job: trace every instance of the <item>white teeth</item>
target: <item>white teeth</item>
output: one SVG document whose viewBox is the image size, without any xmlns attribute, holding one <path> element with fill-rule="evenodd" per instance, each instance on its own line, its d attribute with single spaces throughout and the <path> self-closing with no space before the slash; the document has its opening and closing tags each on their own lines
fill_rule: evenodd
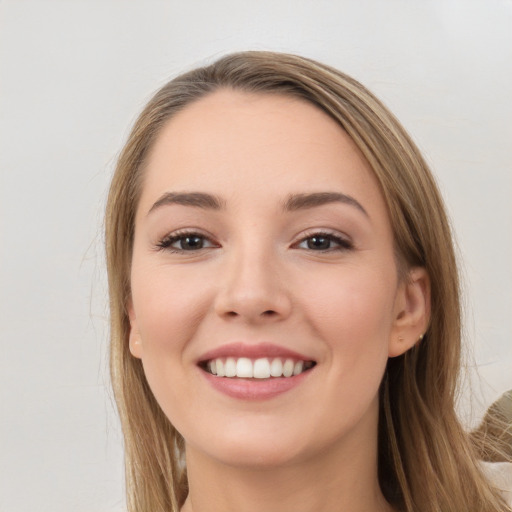
<svg viewBox="0 0 512 512">
<path fill-rule="evenodd" d="M 222 377 L 224 377 L 225 376 L 224 365 L 223 361 L 221 359 L 217 359 L 216 362 L 216 364 L 217 376 Z"/>
<path fill-rule="evenodd" d="M 283 376 L 285 377 L 289 377 L 293 375 L 294 365 L 294 361 L 291 359 L 286 359 L 286 360 L 283 366 Z"/>
<path fill-rule="evenodd" d="M 281 360 L 277 358 L 274 358 L 270 366 L 270 375 L 273 377 L 281 377 L 283 372 L 283 365 Z"/>
<path fill-rule="evenodd" d="M 221 377 L 234 378 L 232 377 L 245 378 L 267 379 L 271 377 L 289 377 L 298 375 L 314 366 L 314 363 L 310 361 L 296 361 L 290 358 L 285 359 L 277 358 L 273 358 L 270 362 L 269 358 L 261 358 L 254 360 L 243 357 L 242 358 L 228 357 L 227 359 L 219 358 L 208 361 L 206 366 L 208 371 L 212 374 Z"/>
<path fill-rule="evenodd" d="M 270 364 L 267 358 L 257 359 L 254 363 L 254 368 L 253 372 L 254 378 L 265 379 L 271 376 L 270 368 Z"/>
<path fill-rule="evenodd" d="M 228 377 L 235 377 L 237 373 L 237 363 L 235 359 L 236 358 L 230 357 L 226 359 L 226 361 L 224 367 L 225 376 Z"/>
<path fill-rule="evenodd" d="M 252 361 L 248 358 L 239 358 L 236 364 L 236 376 L 240 378 L 253 378 L 253 366 Z"/>
</svg>

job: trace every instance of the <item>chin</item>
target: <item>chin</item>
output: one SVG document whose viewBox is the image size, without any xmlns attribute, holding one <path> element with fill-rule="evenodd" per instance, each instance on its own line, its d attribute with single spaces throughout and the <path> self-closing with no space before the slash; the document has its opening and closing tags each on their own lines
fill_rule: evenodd
<svg viewBox="0 0 512 512">
<path fill-rule="evenodd" d="M 292 464 L 301 456 L 296 449 L 290 449 L 284 446 L 279 446 L 269 443 L 265 445 L 250 443 L 239 444 L 233 442 L 227 449 L 222 451 L 217 450 L 210 455 L 224 464 L 235 467 L 255 470 L 282 467 Z"/>
<path fill-rule="evenodd" d="M 252 425 L 247 428 L 242 429 L 240 425 L 236 427 L 214 430 L 221 433 L 215 436 L 211 436 L 206 440 L 195 442 L 191 439 L 187 444 L 195 452 L 200 452 L 205 456 L 229 466 L 250 469 L 267 469 L 292 465 L 304 458 L 308 458 L 308 452 L 315 452 L 316 439 L 306 432 L 295 432 L 287 428 L 280 428 L 269 425 Z"/>
</svg>

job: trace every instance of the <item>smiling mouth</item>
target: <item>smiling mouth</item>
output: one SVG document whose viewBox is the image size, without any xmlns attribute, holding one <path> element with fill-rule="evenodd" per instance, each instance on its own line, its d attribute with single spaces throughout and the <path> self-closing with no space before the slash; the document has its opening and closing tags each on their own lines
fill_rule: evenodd
<svg viewBox="0 0 512 512">
<path fill-rule="evenodd" d="M 202 362 L 199 366 L 206 372 L 218 377 L 233 378 L 255 379 L 288 378 L 299 375 L 313 368 L 317 363 L 313 361 L 298 360 L 291 358 L 279 358 L 281 357 L 252 359 L 245 357 L 236 358 L 234 357 L 229 357 L 225 358 L 217 358 Z"/>
</svg>

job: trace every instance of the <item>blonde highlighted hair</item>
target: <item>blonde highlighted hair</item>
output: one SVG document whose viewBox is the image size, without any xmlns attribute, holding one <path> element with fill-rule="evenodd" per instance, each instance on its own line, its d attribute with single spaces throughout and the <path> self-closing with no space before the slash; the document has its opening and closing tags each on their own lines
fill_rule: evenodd
<svg viewBox="0 0 512 512">
<path fill-rule="evenodd" d="M 443 203 L 434 179 L 419 151 L 398 121 L 364 86 L 341 72 L 312 60 L 293 55 L 265 52 L 244 52 L 226 56 L 214 63 L 179 76 L 160 89 L 139 116 L 120 156 L 111 185 L 106 212 L 106 245 L 111 317 L 111 372 L 114 391 L 122 423 L 125 445 L 127 501 L 130 512 L 178 512 L 187 495 L 187 479 L 183 459 L 184 441 L 161 410 L 148 386 L 140 360 L 131 356 L 128 348 L 129 326 L 127 305 L 130 295 L 130 273 L 135 214 L 141 191 L 145 160 L 162 127 L 181 109 L 220 88 L 227 88 L 254 93 L 288 95 L 312 103 L 336 120 L 357 145 L 371 166 L 379 182 L 391 219 L 399 268 L 404 270 L 411 266 L 423 266 L 430 276 L 432 309 L 430 325 L 422 342 L 402 356 L 389 360 L 380 392 L 379 447 L 379 481 L 385 497 L 396 509 L 411 512 L 502 512 L 510 510 L 481 472 L 474 447 L 456 417 L 455 404 L 460 362 L 461 338 L 459 284 L 451 234 Z"/>
</svg>

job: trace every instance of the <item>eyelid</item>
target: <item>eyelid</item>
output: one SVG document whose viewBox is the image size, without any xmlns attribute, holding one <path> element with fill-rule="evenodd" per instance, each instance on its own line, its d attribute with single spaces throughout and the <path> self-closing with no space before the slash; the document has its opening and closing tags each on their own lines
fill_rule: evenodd
<svg viewBox="0 0 512 512">
<path fill-rule="evenodd" d="M 214 237 L 197 228 L 182 228 L 171 232 L 162 237 L 156 243 L 154 248 L 158 251 L 168 251 L 172 253 L 186 253 L 190 254 L 201 251 L 205 249 L 217 248 L 222 245 L 214 241 Z M 338 246 L 328 249 L 315 251 L 311 249 L 302 248 L 305 250 L 316 252 L 330 252 L 338 250 L 349 250 L 354 248 L 353 240 L 346 235 L 334 230 L 318 228 L 314 228 L 302 233 L 298 239 L 292 243 L 291 248 L 301 248 L 298 246 L 314 236 L 328 238 Z M 189 250 L 174 248 L 171 245 L 183 238 L 195 236 L 202 238 L 210 244 L 208 247 L 204 247 L 194 250 Z"/>
<path fill-rule="evenodd" d="M 313 229 L 301 234 L 300 239 L 293 243 L 291 247 L 296 247 L 300 244 L 315 236 L 328 238 L 336 243 L 337 247 L 328 249 L 323 251 L 319 250 L 315 251 L 311 249 L 303 249 L 305 250 L 309 250 L 314 252 L 329 252 L 337 250 L 349 250 L 354 248 L 354 243 L 350 237 L 337 231 L 318 228 L 320 229 Z"/>
<path fill-rule="evenodd" d="M 203 230 L 196 228 L 182 228 L 171 232 L 162 237 L 156 243 L 154 248 L 158 251 L 167 251 L 173 253 L 185 253 L 191 254 L 206 249 L 220 247 L 220 244 L 216 243 L 211 235 L 204 233 Z M 194 251 L 194 250 L 187 251 L 182 249 L 173 248 L 172 244 L 183 238 L 188 237 L 197 236 L 209 242 L 212 245 L 208 247 L 203 247 Z"/>
</svg>

